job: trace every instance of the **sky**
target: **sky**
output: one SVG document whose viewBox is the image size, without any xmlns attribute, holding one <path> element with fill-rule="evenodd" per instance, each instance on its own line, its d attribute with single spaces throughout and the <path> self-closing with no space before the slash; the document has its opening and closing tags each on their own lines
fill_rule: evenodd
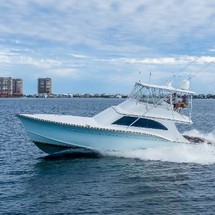
<svg viewBox="0 0 215 215">
<path fill-rule="evenodd" d="M 215 0 L 199 1 L 191 0 L 88 0 L 1 0 L 0 4 L 0 77 L 22 78 L 24 82 L 24 94 L 32 94 L 37 93 L 37 79 L 41 77 L 51 77 L 53 84 L 53 93 L 119 93 L 128 94 L 136 81 L 149 82 L 156 84 L 164 84 L 169 81 L 177 88 L 184 79 L 190 78 L 190 89 L 198 93 L 215 93 Z"/>
</svg>

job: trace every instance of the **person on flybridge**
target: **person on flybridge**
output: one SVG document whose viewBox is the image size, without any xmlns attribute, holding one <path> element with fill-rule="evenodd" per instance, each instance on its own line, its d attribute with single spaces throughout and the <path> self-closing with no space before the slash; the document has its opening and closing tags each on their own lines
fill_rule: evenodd
<svg viewBox="0 0 215 215">
<path fill-rule="evenodd" d="M 177 110 L 178 108 L 179 100 L 178 102 L 178 97 L 176 93 L 175 92 L 172 96 L 172 102 L 174 110 Z"/>
<path fill-rule="evenodd" d="M 175 94 L 172 94 L 172 100 L 173 108 L 175 111 L 179 111 L 183 108 L 186 108 L 187 107 L 189 102 L 188 97 L 189 96 L 185 94 L 183 95 L 177 95 L 177 93 L 173 93 Z M 189 88 L 189 80 L 187 79 L 185 80 L 183 80 L 181 84 L 180 89 L 184 90 L 188 90 Z"/>
<path fill-rule="evenodd" d="M 180 103 L 180 107 L 183 108 L 187 107 L 188 103 L 188 96 L 187 95 L 183 95 L 182 97 L 182 101 Z"/>
<path fill-rule="evenodd" d="M 178 95 L 175 93 L 174 92 L 172 99 L 173 108 L 175 111 L 179 111 L 183 108 L 186 108 L 188 104 L 189 100 L 188 102 L 188 97 L 185 93 L 181 98 L 181 100 L 179 100 Z"/>
</svg>

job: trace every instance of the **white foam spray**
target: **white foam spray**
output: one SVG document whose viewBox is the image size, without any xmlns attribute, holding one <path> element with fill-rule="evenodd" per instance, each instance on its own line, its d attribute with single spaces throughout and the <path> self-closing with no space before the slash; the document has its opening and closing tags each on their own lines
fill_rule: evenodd
<svg viewBox="0 0 215 215">
<path fill-rule="evenodd" d="M 203 143 L 199 144 L 186 144 L 174 146 L 166 147 L 161 147 L 144 149 L 131 151 L 127 151 L 109 152 L 104 155 L 128 158 L 138 159 L 146 161 L 148 160 L 155 161 L 161 161 L 179 163 L 192 163 L 204 165 L 215 164 L 215 145 L 210 145 L 206 143 Z M 188 135 L 197 136 L 208 140 L 212 143 L 215 143 L 215 134 L 213 133 L 203 134 L 197 131 L 197 130 L 193 130 L 185 133 Z"/>
</svg>

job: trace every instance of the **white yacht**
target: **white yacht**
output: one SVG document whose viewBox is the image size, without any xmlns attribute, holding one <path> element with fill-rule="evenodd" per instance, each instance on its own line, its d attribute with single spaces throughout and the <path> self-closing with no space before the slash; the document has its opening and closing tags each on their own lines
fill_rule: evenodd
<svg viewBox="0 0 215 215">
<path fill-rule="evenodd" d="M 49 154 L 55 153 L 70 149 L 83 149 L 92 150 L 98 152 L 104 151 L 129 150 L 142 149 L 154 147 L 170 146 L 178 144 L 185 144 L 190 143 L 188 139 L 183 136 L 178 130 L 175 123 L 192 124 L 191 116 L 192 106 L 192 96 L 194 92 L 189 91 L 189 82 L 185 80 L 180 88 L 173 88 L 171 84 L 163 85 L 144 84 L 139 82 L 135 83 L 134 88 L 126 100 L 117 106 L 113 106 L 92 117 L 87 117 L 64 115 L 42 114 L 19 114 L 18 116 L 22 122 L 28 134 L 32 140 L 40 149 Z"/>
</svg>

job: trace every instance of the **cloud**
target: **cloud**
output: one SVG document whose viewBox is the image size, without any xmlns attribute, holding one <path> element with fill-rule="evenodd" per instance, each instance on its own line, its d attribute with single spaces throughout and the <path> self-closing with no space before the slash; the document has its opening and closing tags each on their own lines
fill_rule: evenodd
<svg viewBox="0 0 215 215">
<path fill-rule="evenodd" d="M 85 59 L 89 58 L 89 57 L 85 55 L 75 54 L 68 54 L 75 58 L 80 58 Z"/>
<path fill-rule="evenodd" d="M 65 0 L 61 1 L 55 0 L 48 0 L 44 1 L 40 0 L 22 0 L 20 3 L 14 0 L 0 2 L 1 33 L 12 33 L 21 34 L 30 37 L 34 37 L 46 40 L 59 41 L 64 41 L 71 45 L 78 44 L 83 44 L 100 50 L 111 45 L 111 50 L 118 50 L 119 47 L 136 47 L 137 51 L 142 47 L 155 49 L 158 44 L 164 46 L 168 44 L 178 48 L 180 47 L 176 42 L 181 42 L 181 46 L 187 45 L 190 42 L 200 41 L 206 35 L 213 36 L 215 27 L 214 16 L 214 8 L 215 2 L 207 1 L 197 2 L 194 0 L 183 1 L 173 0 L 163 0 L 158 4 L 156 0 L 136 1 L 132 2 L 128 1 L 120 1 L 112 0 L 104 2 L 99 0 L 81 1 L 71 1 Z"/>
<path fill-rule="evenodd" d="M 21 51 L 17 49 L 2 49 L 0 53 L 0 64 L 3 65 L 7 65 L 5 64 L 12 65 L 29 65 L 41 68 L 46 69 L 58 66 L 59 66 L 63 63 L 61 61 L 53 59 L 47 59 L 49 58 L 43 59 L 45 58 L 40 58 L 33 56 L 28 56 L 20 54 Z"/>
<path fill-rule="evenodd" d="M 57 68 L 59 69 L 54 69 L 46 71 L 45 74 L 46 74 L 52 77 L 68 78 L 77 78 L 79 74 L 78 75 L 78 70 L 74 68 Z"/>
<path fill-rule="evenodd" d="M 209 56 L 202 56 L 198 57 L 194 56 L 179 56 L 175 57 L 168 57 L 150 58 L 119 58 L 103 59 L 97 58 L 93 60 L 103 62 L 107 62 L 111 64 L 132 64 L 159 65 L 173 65 L 188 64 L 192 62 L 194 63 L 201 64 L 210 63 L 215 62 L 215 57 Z"/>
<path fill-rule="evenodd" d="M 211 52 L 215 52 L 215 49 L 213 48 L 212 48 L 207 51 Z"/>
<path fill-rule="evenodd" d="M 214 56 L 215 12 L 215 1 L 204 1 L 188 0 L 184 1 L 174 0 L 161 0 L 158 4 L 158 0 L 137 0 L 133 1 L 115 0 L 104 1 L 96 0 L 83 1 L 69 0 L 24 0 L 20 1 L 14 0 L 0 1 L 0 63 L 1 67 L 8 71 L 13 68 L 15 74 L 16 69 L 34 71 L 34 77 L 42 74 L 57 77 L 75 79 L 88 81 L 97 80 L 101 87 L 103 82 L 116 83 L 127 83 L 135 80 L 135 76 L 138 71 L 144 71 L 147 76 L 150 70 L 156 75 L 156 81 L 162 81 L 172 74 L 188 75 L 193 74 L 206 64 L 215 60 Z M 209 76 L 213 73 L 214 65 L 212 64 L 198 75 L 205 74 Z M 207 78 L 204 83 L 212 83 Z"/>
</svg>

